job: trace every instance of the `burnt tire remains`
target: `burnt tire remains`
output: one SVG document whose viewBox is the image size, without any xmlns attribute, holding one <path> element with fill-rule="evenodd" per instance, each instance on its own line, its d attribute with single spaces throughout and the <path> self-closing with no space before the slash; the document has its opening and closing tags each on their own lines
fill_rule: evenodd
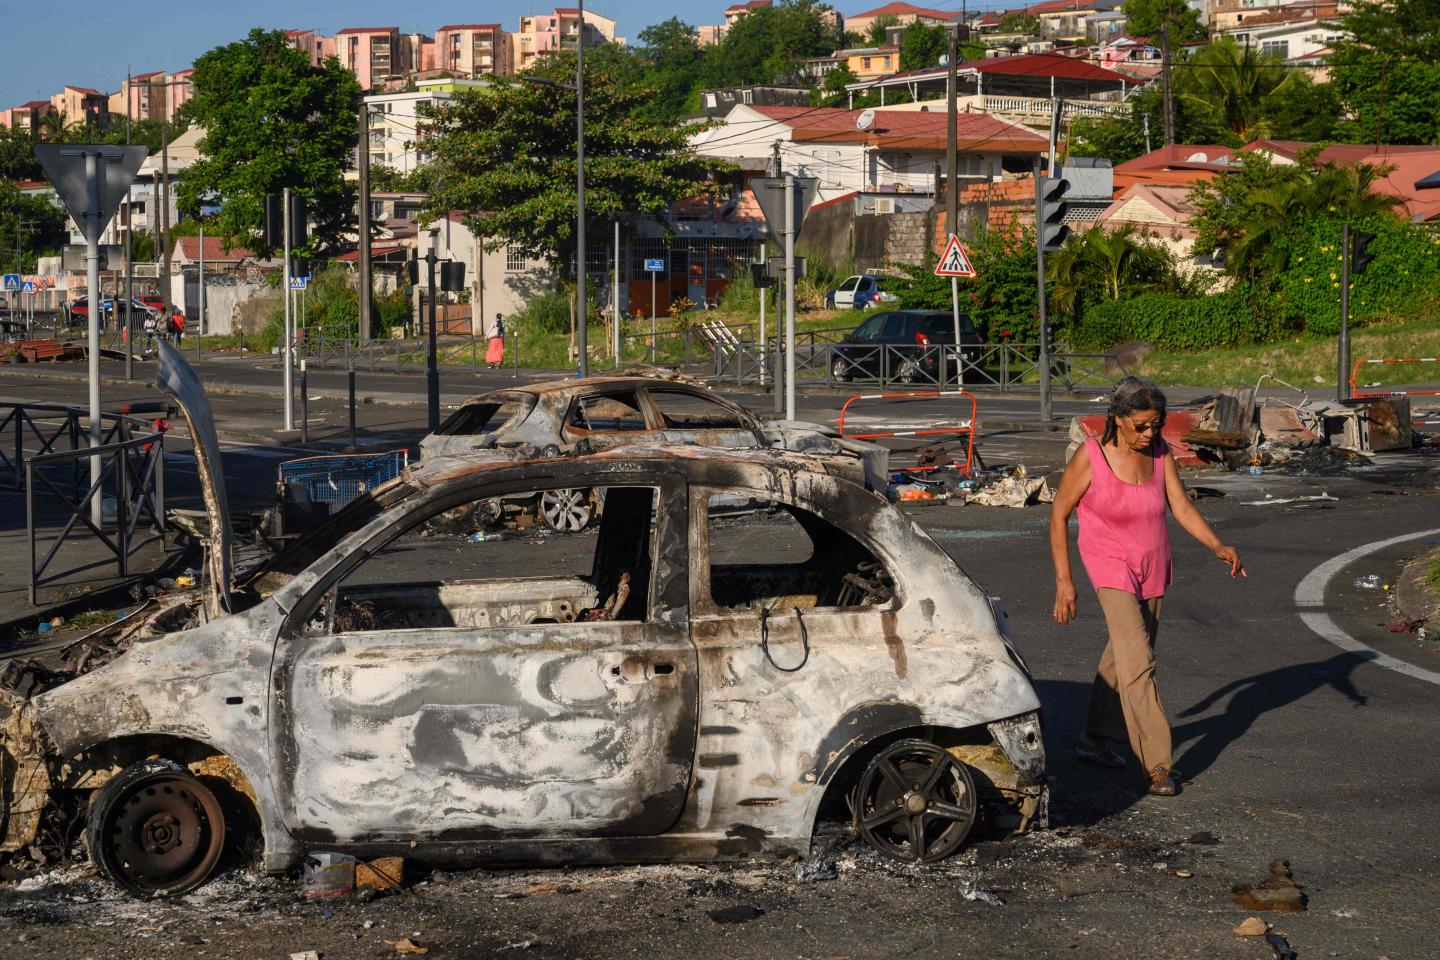
<svg viewBox="0 0 1440 960">
<path fill-rule="evenodd" d="M 98 869 L 130 894 L 138 896 L 173 896 L 187 893 L 204 883 L 213 873 L 224 851 L 226 832 L 223 811 L 214 793 L 179 765 L 169 760 L 148 760 L 126 768 L 102 787 L 91 807 L 86 833 L 87 846 Z"/>
<path fill-rule="evenodd" d="M 932 863 L 944 859 L 959 849 L 970 833 L 977 819 L 978 799 L 974 782 L 967 766 L 941 747 L 923 740 L 905 739 L 886 747 L 865 767 L 853 795 L 853 821 L 856 831 L 867 844 L 881 854 L 898 861 Z"/>
</svg>

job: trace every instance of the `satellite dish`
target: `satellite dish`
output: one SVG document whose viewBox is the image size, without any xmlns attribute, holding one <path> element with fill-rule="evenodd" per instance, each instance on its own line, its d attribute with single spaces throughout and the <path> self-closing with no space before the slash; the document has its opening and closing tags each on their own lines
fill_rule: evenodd
<svg viewBox="0 0 1440 960">
<path fill-rule="evenodd" d="M 1203 163 L 1210 162 L 1206 154 L 1202 152 L 1197 152 L 1190 155 L 1186 158 L 1186 162 Z"/>
<path fill-rule="evenodd" d="M 938 65 L 942 67 L 948 66 L 949 62 L 948 53 L 940 56 Z"/>
<path fill-rule="evenodd" d="M 861 130 L 868 130 L 874 125 L 875 119 L 875 111 L 872 109 L 866 109 L 857 117 L 856 124 L 857 128 Z"/>
</svg>

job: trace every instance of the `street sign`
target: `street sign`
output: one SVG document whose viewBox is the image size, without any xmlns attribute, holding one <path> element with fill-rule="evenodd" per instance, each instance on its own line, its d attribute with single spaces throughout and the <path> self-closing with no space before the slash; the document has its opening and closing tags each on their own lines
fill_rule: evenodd
<svg viewBox="0 0 1440 960">
<path fill-rule="evenodd" d="M 771 278 L 782 279 L 785 274 L 785 258 L 781 256 L 767 257 L 767 269 Z M 795 264 L 796 272 L 795 279 L 804 279 L 807 275 L 807 259 L 803 257 L 795 257 Z"/>
<path fill-rule="evenodd" d="M 87 270 L 87 254 L 88 246 L 84 244 L 68 244 L 62 248 L 62 269 L 79 273 Z M 97 254 L 99 258 L 98 269 L 109 270 L 112 262 L 118 265 L 124 261 L 124 246 L 113 244 L 97 245 Z"/>
<path fill-rule="evenodd" d="M 35 282 L 27 280 L 22 283 L 20 288 L 21 292 L 33 295 L 37 292 Z"/>
<path fill-rule="evenodd" d="M 307 288 L 309 276 L 296 276 L 291 278 L 289 282 L 289 288 L 293 290 L 303 290 Z"/>
<path fill-rule="evenodd" d="M 785 178 L 781 177 L 751 178 L 750 184 L 773 236 L 781 237 L 785 228 Z M 797 236 L 801 231 L 806 215 L 818 192 L 818 177 L 795 177 L 793 228 Z"/>
<path fill-rule="evenodd" d="M 975 277 L 977 274 L 962 244 L 956 235 L 950 234 L 946 248 L 933 272 L 936 276 L 945 277 Z"/>
<path fill-rule="evenodd" d="M 68 213 L 85 234 L 87 242 L 97 243 L 131 185 L 148 152 L 145 146 L 62 144 L 39 144 L 34 149 L 43 170 L 54 186 Z M 87 170 L 92 156 L 96 158 L 97 179 L 93 209 Z"/>
<path fill-rule="evenodd" d="M 3 277 L 3 286 L 5 291 L 13 291 L 21 289 L 21 279 L 19 274 L 5 274 Z"/>
<path fill-rule="evenodd" d="M 664 272 L 665 268 L 665 264 L 664 260 L 659 258 L 653 259 L 647 258 L 645 261 L 645 271 L 655 273 Z"/>
</svg>

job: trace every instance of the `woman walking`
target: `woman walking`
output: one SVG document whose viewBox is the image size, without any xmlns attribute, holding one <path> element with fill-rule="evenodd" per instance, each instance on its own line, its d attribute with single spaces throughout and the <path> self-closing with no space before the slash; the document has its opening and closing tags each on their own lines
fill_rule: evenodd
<svg viewBox="0 0 1440 960">
<path fill-rule="evenodd" d="M 1101 440 L 1088 439 L 1067 465 L 1052 507 L 1050 537 L 1056 580 L 1053 618 L 1063 626 L 1076 617 L 1076 591 L 1071 574 L 1068 525 L 1071 512 L 1079 512 L 1079 553 L 1107 623 L 1109 637 L 1093 683 L 1086 725 L 1076 751 L 1081 760 L 1121 769 L 1126 761 L 1113 744 L 1127 740 L 1146 774 L 1147 793 L 1169 797 L 1179 792 L 1171 761 L 1171 731 L 1158 693 L 1154 649 L 1163 595 L 1172 578 L 1166 507 L 1183 529 L 1229 566 L 1232 577 L 1246 575 L 1235 547 L 1224 545 L 1185 494 L 1173 456 L 1160 436 L 1166 413 L 1165 395 L 1151 382 L 1127 376 L 1114 388 Z"/>
<path fill-rule="evenodd" d="M 487 366 L 491 368 L 498 368 L 503 364 L 504 352 L 505 330 L 501 313 L 497 312 L 492 322 L 486 326 L 486 335 L 488 342 L 486 357 Z"/>
</svg>

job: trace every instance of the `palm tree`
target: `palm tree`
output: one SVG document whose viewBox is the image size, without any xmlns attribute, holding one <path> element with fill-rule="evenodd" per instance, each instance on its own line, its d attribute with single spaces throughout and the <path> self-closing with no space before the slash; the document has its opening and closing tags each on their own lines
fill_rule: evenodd
<svg viewBox="0 0 1440 960">
<path fill-rule="evenodd" d="M 62 111 L 53 109 L 45 114 L 39 132 L 39 139 L 47 142 L 56 143 L 63 142 L 68 124 L 66 114 Z"/>
<path fill-rule="evenodd" d="M 1244 142 L 1273 135 L 1273 131 L 1262 107 L 1264 99 L 1277 91 L 1286 82 L 1287 73 L 1278 54 L 1263 53 L 1248 45 L 1239 45 L 1231 37 L 1224 37 L 1192 54 L 1178 79 L 1178 95 L 1186 101 L 1215 111 L 1226 126 Z"/>
<path fill-rule="evenodd" d="M 1083 311 L 1087 301 L 1121 299 L 1124 295 L 1167 283 L 1173 270 L 1170 257 L 1163 248 L 1148 241 L 1132 223 L 1111 231 L 1098 226 L 1070 237 L 1058 252 L 1048 259 L 1051 300 L 1058 312 L 1076 316 Z"/>
</svg>

